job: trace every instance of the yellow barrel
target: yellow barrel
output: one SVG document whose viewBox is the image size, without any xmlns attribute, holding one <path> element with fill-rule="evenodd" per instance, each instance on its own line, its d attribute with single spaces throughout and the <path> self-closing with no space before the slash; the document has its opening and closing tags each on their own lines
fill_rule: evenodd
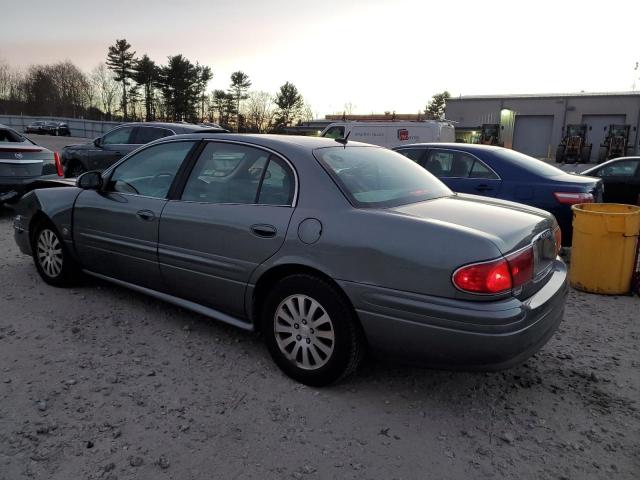
<svg viewBox="0 0 640 480">
<path fill-rule="evenodd" d="M 636 256 L 638 237 L 640 233 L 640 207 L 631 205 L 587 203 L 572 206 L 573 214 L 573 237 L 569 278 L 571 285 L 575 288 L 589 292 L 605 294 L 624 294 L 630 291 Z"/>
</svg>

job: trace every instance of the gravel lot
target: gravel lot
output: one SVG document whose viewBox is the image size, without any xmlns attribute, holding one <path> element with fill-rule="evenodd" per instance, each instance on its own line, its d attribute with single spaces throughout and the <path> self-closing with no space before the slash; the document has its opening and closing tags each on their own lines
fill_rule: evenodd
<svg viewBox="0 0 640 480">
<path fill-rule="evenodd" d="M 369 360 L 358 375 L 334 387 L 318 390 L 294 383 L 278 372 L 258 338 L 186 311 L 106 283 L 88 279 L 82 287 L 64 290 L 47 286 L 39 278 L 30 258 L 21 255 L 14 243 L 10 209 L 0 208 L 0 447 L 0 479 L 36 478 L 57 479 L 158 479 L 267 478 L 416 479 L 433 478 L 638 479 L 640 475 L 639 297 L 605 297 L 571 292 L 564 323 L 548 345 L 525 364 L 509 371 L 489 374 L 434 371 Z"/>
</svg>

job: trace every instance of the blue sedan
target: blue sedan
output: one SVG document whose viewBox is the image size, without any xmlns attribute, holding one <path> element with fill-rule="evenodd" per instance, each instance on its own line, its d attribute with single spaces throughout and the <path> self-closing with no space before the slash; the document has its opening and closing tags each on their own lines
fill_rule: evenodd
<svg viewBox="0 0 640 480">
<path fill-rule="evenodd" d="M 437 177 L 455 192 L 474 194 L 518 202 L 548 211 L 555 216 L 562 230 L 564 247 L 571 245 L 572 229 L 572 218 L 571 205 L 602 200 L 602 181 L 596 178 L 567 173 L 555 167 L 537 159 L 509 149 L 494 146 L 454 143 L 424 143 L 401 146 L 393 149 L 415 161 Z"/>
</svg>

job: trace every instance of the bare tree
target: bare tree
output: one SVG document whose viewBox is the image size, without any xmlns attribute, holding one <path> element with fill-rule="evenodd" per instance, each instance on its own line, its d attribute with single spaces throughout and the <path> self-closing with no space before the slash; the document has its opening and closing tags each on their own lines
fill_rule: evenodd
<svg viewBox="0 0 640 480">
<path fill-rule="evenodd" d="M 274 98 L 270 93 L 263 91 L 250 91 L 245 104 L 244 114 L 246 118 L 249 129 L 261 133 L 266 133 L 271 129 L 276 110 L 275 105 Z"/>
<path fill-rule="evenodd" d="M 108 69 L 104 63 L 101 63 L 94 68 L 90 76 L 91 81 L 98 93 L 98 97 L 103 111 L 107 115 L 107 119 L 111 119 L 114 110 L 114 106 L 117 105 L 119 100 L 118 93 L 120 87 L 119 82 L 116 81 L 112 72 Z"/>
</svg>

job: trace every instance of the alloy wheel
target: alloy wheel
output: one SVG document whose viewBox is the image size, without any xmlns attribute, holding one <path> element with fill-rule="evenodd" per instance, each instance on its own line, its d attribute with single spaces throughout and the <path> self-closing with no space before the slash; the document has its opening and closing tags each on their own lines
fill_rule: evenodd
<svg viewBox="0 0 640 480">
<path fill-rule="evenodd" d="M 330 317 L 322 305 L 308 295 L 296 294 L 285 298 L 276 309 L 274 316 L 274 330 L 277 346 L 285 357 L 299 368 L 306 370 L 315 370 L 324 366 L 331 358 L 335 345 L 335 335 L 334 326 Z"/>
<path fill-rule="evenodd" d="M 61 274 L 63 265 L 63 257 L 62 246 L 56 234 L 51 229 L 43 229 L 39 235 L 36 247 L 37 252 L 36 253 L 39 264 L 46 275 L 52 278 L 56 278 Z"/>
</svg>

